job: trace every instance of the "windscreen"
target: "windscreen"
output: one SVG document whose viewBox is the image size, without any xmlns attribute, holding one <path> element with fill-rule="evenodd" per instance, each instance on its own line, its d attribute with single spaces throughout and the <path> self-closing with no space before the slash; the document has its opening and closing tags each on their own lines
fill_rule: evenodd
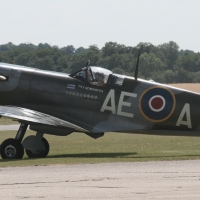
<svg viewBox="0 0 200 200">
<path fill-rule="evenodd" d="M 113 73 L 109 70 L 99 67 L 90 67 L 88 73 L 88 80 L 91 84 L 101 86 L 107 84 L 108 78 L 110 74 L 111 74 Z"/>
</svg>

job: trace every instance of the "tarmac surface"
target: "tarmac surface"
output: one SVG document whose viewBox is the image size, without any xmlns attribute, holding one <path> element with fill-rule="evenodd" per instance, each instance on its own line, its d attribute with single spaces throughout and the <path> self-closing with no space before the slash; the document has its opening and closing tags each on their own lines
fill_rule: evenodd
<svg viewBox="0 0 200 200">
<path fill-rule="evenodd" d="M 14 124 L 12 125 L 0 125 L 0 131 L 13 130 L 18 130 L 20 125 L 21 124 Z"/>
<path fill-rule="evenodd" d="M 72 165 L 32 166 L 34 167 L 22 167 L 0 168 L 0 199 L 74 199 L 72 200 L 93 199 L 114 200 L 123 199 L 143 199 L 180 200 L 191 199 L 193 200 L 200 199 L 200 160 L 195 160 L 191 161 L 179 161 L 145 162 L 121 163 L 92 164 Z M 18 130 L 19 124 L 14 125 L 0 125 L 0 131 L 5 130 Z"/>
<path fill-rule="evenodd" d="M 200 199 L 200 160 L 195 160 L 191 161 L 180 161 L 146 162 L 120 163 L 92 164 L 70 165 L 35 166 L 29 167 L 16 167 L 0 168 L 0 199 L 77 199 L 107 199 L 159 199 L 163 200 L 180 199 L 182 200 L 187 199 Z"/>
</svg>

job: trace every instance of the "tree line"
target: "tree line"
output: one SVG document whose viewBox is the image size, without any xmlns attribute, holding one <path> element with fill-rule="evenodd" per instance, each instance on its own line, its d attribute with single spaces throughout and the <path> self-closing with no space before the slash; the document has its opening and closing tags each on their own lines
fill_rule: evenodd
<svg viewBox="0 0 200 200">
<path fill-rule="evenodd" d="M 115 73 L 133 76 L 134 74 L 139 48 L 141 50 L 139 72 L 138 77 L 143 78 L 147 80 L 152 79 L 157 82 L 166 83 L 195 83 L 200 82 L 200 52 L 196 53 L 191 50 L 180 50 L 178 44 L 172 41 L 161 44 L 156 46 L 150 43 L 140 43 L 136 46 L 127 46 L 113 42 L 107 42 L 101 49 L 96 45 L 91 45 L 87 48 L 80 47 L 76 49 L 72 44 L 61 48 L 57 46 L 52 46 L 46 43 L 37 45 L 31 44 L 25 44 L 15 45 L 11 42 L 6 44 L 0 45 L 0 62 L 22 65 L 47 70 L 69 73 L 71 73 L 85 66 L 85 63 L 90 60 L 90 66 L 100 66 L 109 69 Z"/>
</svg>

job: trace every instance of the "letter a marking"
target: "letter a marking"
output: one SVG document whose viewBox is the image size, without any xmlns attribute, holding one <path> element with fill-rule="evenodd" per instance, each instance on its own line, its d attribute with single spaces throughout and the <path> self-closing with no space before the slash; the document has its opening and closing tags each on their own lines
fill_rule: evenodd
<svg viewBox="0 0 200 200">
<path fill-rule="evenodd" d="M 115 98 L 115 91 L 112 89 L 111 89 L 106 98 L 104 102 L 100 111 L 103 112 L 106 110 L 110 111 L 113 113 L 111 114 L 116 114 Z M 111 106 L 108 106 L 108 103 L 110 99 L 111 101 Z"/>
<path fill-rule="evenodd" d="M 188 128 L 192 128 L 191 120 L 190 111 L 190 104 L 186 103 L 183 108 L 181 112 L 177 122 L 176 125 L 176 126 L 180 126 L 182 123 L 182 125 L 186 125 Z M 183 121 L 183 119 L 186 114 L 186 121 Z"/>
</svg>

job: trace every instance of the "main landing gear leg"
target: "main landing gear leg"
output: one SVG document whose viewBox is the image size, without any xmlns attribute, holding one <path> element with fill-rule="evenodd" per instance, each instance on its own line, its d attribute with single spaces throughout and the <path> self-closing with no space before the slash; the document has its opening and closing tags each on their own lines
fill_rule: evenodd
<svg viewBox="0 0 200 200">
<path fill-rule="evenodd" d="M 21 124 L 17 133 L 15 139 L 11 138 L 7 139 L 6 140 L 2 142 L 0 152 L 2 158 L 5 159 L 22 159 L 22 158 L 24 154 L 24 149 L 21 143 L 22 141 L 28 126 L 28 124 Z"/>
</svg>

